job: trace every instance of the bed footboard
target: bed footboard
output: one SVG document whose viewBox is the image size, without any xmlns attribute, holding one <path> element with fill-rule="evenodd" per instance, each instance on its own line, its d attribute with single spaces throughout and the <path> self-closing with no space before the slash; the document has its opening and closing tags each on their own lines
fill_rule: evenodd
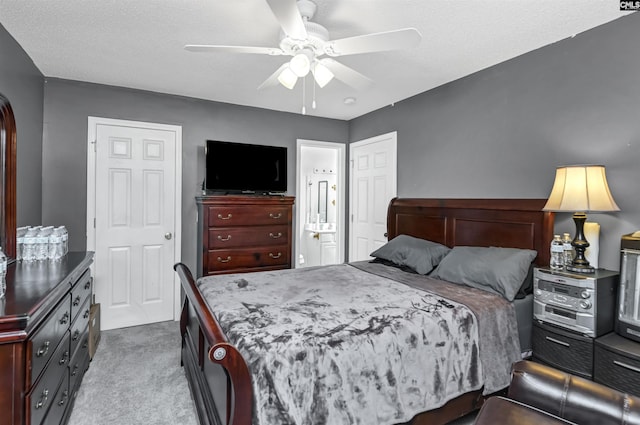
<svg viewBox="0 0 640 425">
<path fill-rule="evenodd" d="M 215 405 L 212 388 L 227 384 L 222 393 L 227 395 L 223 403 L 225 412 L 223 425 L 251 425 L 253 398 L 250 374 L 245 360 L 236 348 L 229 343 L 223 331 L 208 307 L 194 280 L 192 273 L 186 265 L 178 263 L 173 266 L 180 278 L 185 297 L 181 315 L 180 325 L 182 340 L 182 360 L 201 424 L 219 424 L 221 419 Z M 206 372 L 207 366 L 204 362 L 210 362 L 221 367 L 226 375 L 226 383 L 213 383 Z"/>
</svg>

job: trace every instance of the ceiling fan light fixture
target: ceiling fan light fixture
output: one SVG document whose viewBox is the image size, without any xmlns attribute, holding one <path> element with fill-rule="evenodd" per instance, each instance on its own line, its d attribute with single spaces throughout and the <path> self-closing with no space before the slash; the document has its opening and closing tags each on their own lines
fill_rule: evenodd
<svg viewBox="0 0 640 425">
<path fill-rule="evenodd" d="M 278 80 L 282 85 L 288 89 L 292 90 L 295 86 L 297 82 L 298 77 L 290 67 L 291 66 L 286 66 L 283 70 L 278 76 Z"/>
<path fill-rule="evenodd" d="M 311 63 L 309 55 L 306 51 L 301 51 L 303 52 L 297 54 L 290 60 L 289 67 L 297 77 L 302 77 L 306 76 L 309 72 L 311 67 Z"/>
<path fill-rule="evenodd" d="M 316 61 L 313 66 L 312 71 L 314 78 L 319 87 L 323 88 L 334 78 L 334 74 L 324 65 L 318 61 Z"/>
</svg>

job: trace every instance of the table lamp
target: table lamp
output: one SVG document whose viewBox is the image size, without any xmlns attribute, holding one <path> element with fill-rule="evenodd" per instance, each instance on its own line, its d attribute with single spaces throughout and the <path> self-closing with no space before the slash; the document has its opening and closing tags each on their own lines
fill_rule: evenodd
<svg viewBox="0 0 640 425">
<path fill-rule="evenodd" d="M 590 265 L 584 254 L 589 245 L 584 234 L 584 225 L 588 212 L 599 212 L 620 211 L 610 192 L 607 181 L 604 166 L 598 165 L 571 165 L 557 168 L 554 184 L 547 202 L 542 211 L 567 212 L 574 212 L 573 217 L 577 231 L 571 245 L 575 248 L 575 255 L 571 264 L 565 265 L 566 270 L 581 273 L 595 273 L 595 268 Z"/>
</svg>

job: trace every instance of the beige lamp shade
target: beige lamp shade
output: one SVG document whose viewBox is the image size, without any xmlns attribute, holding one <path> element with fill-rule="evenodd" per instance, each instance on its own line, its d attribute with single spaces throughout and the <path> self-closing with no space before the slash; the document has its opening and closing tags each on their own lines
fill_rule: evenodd
<svg viewBox="0 0 640 425">
<path fill-rule="evenodd" d="M 543 209 L 544 211 L 567 212 L 595 212 L 620 211 L 610 192 L 607 181 L 604 166 L 598 165 L 576 165 L 557 168 L 556 172 L 555 181 L 547 202 Z"/>
</svg>

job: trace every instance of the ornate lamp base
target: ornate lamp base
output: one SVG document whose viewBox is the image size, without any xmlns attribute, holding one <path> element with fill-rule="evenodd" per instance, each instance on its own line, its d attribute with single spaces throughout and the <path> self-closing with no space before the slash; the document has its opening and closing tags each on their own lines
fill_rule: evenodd
<svg viewBox="0 0 640 425">
<path fill-rule="evenodd" d="M 584 254 L 586 249 L 590 246 L 584 235 L 584 224 L 587 217 L 585 213 L 581 212 L 577 212 L 573 214 L 573 219 L 576 226 L 576 235 L 572 242 L 572 246 L 574 247 L 576 253 L 571 265 L 565 265 L 566 270 L 579 273 L 595 273 L 595 268 L 590 265 Z"/>
</svg>

